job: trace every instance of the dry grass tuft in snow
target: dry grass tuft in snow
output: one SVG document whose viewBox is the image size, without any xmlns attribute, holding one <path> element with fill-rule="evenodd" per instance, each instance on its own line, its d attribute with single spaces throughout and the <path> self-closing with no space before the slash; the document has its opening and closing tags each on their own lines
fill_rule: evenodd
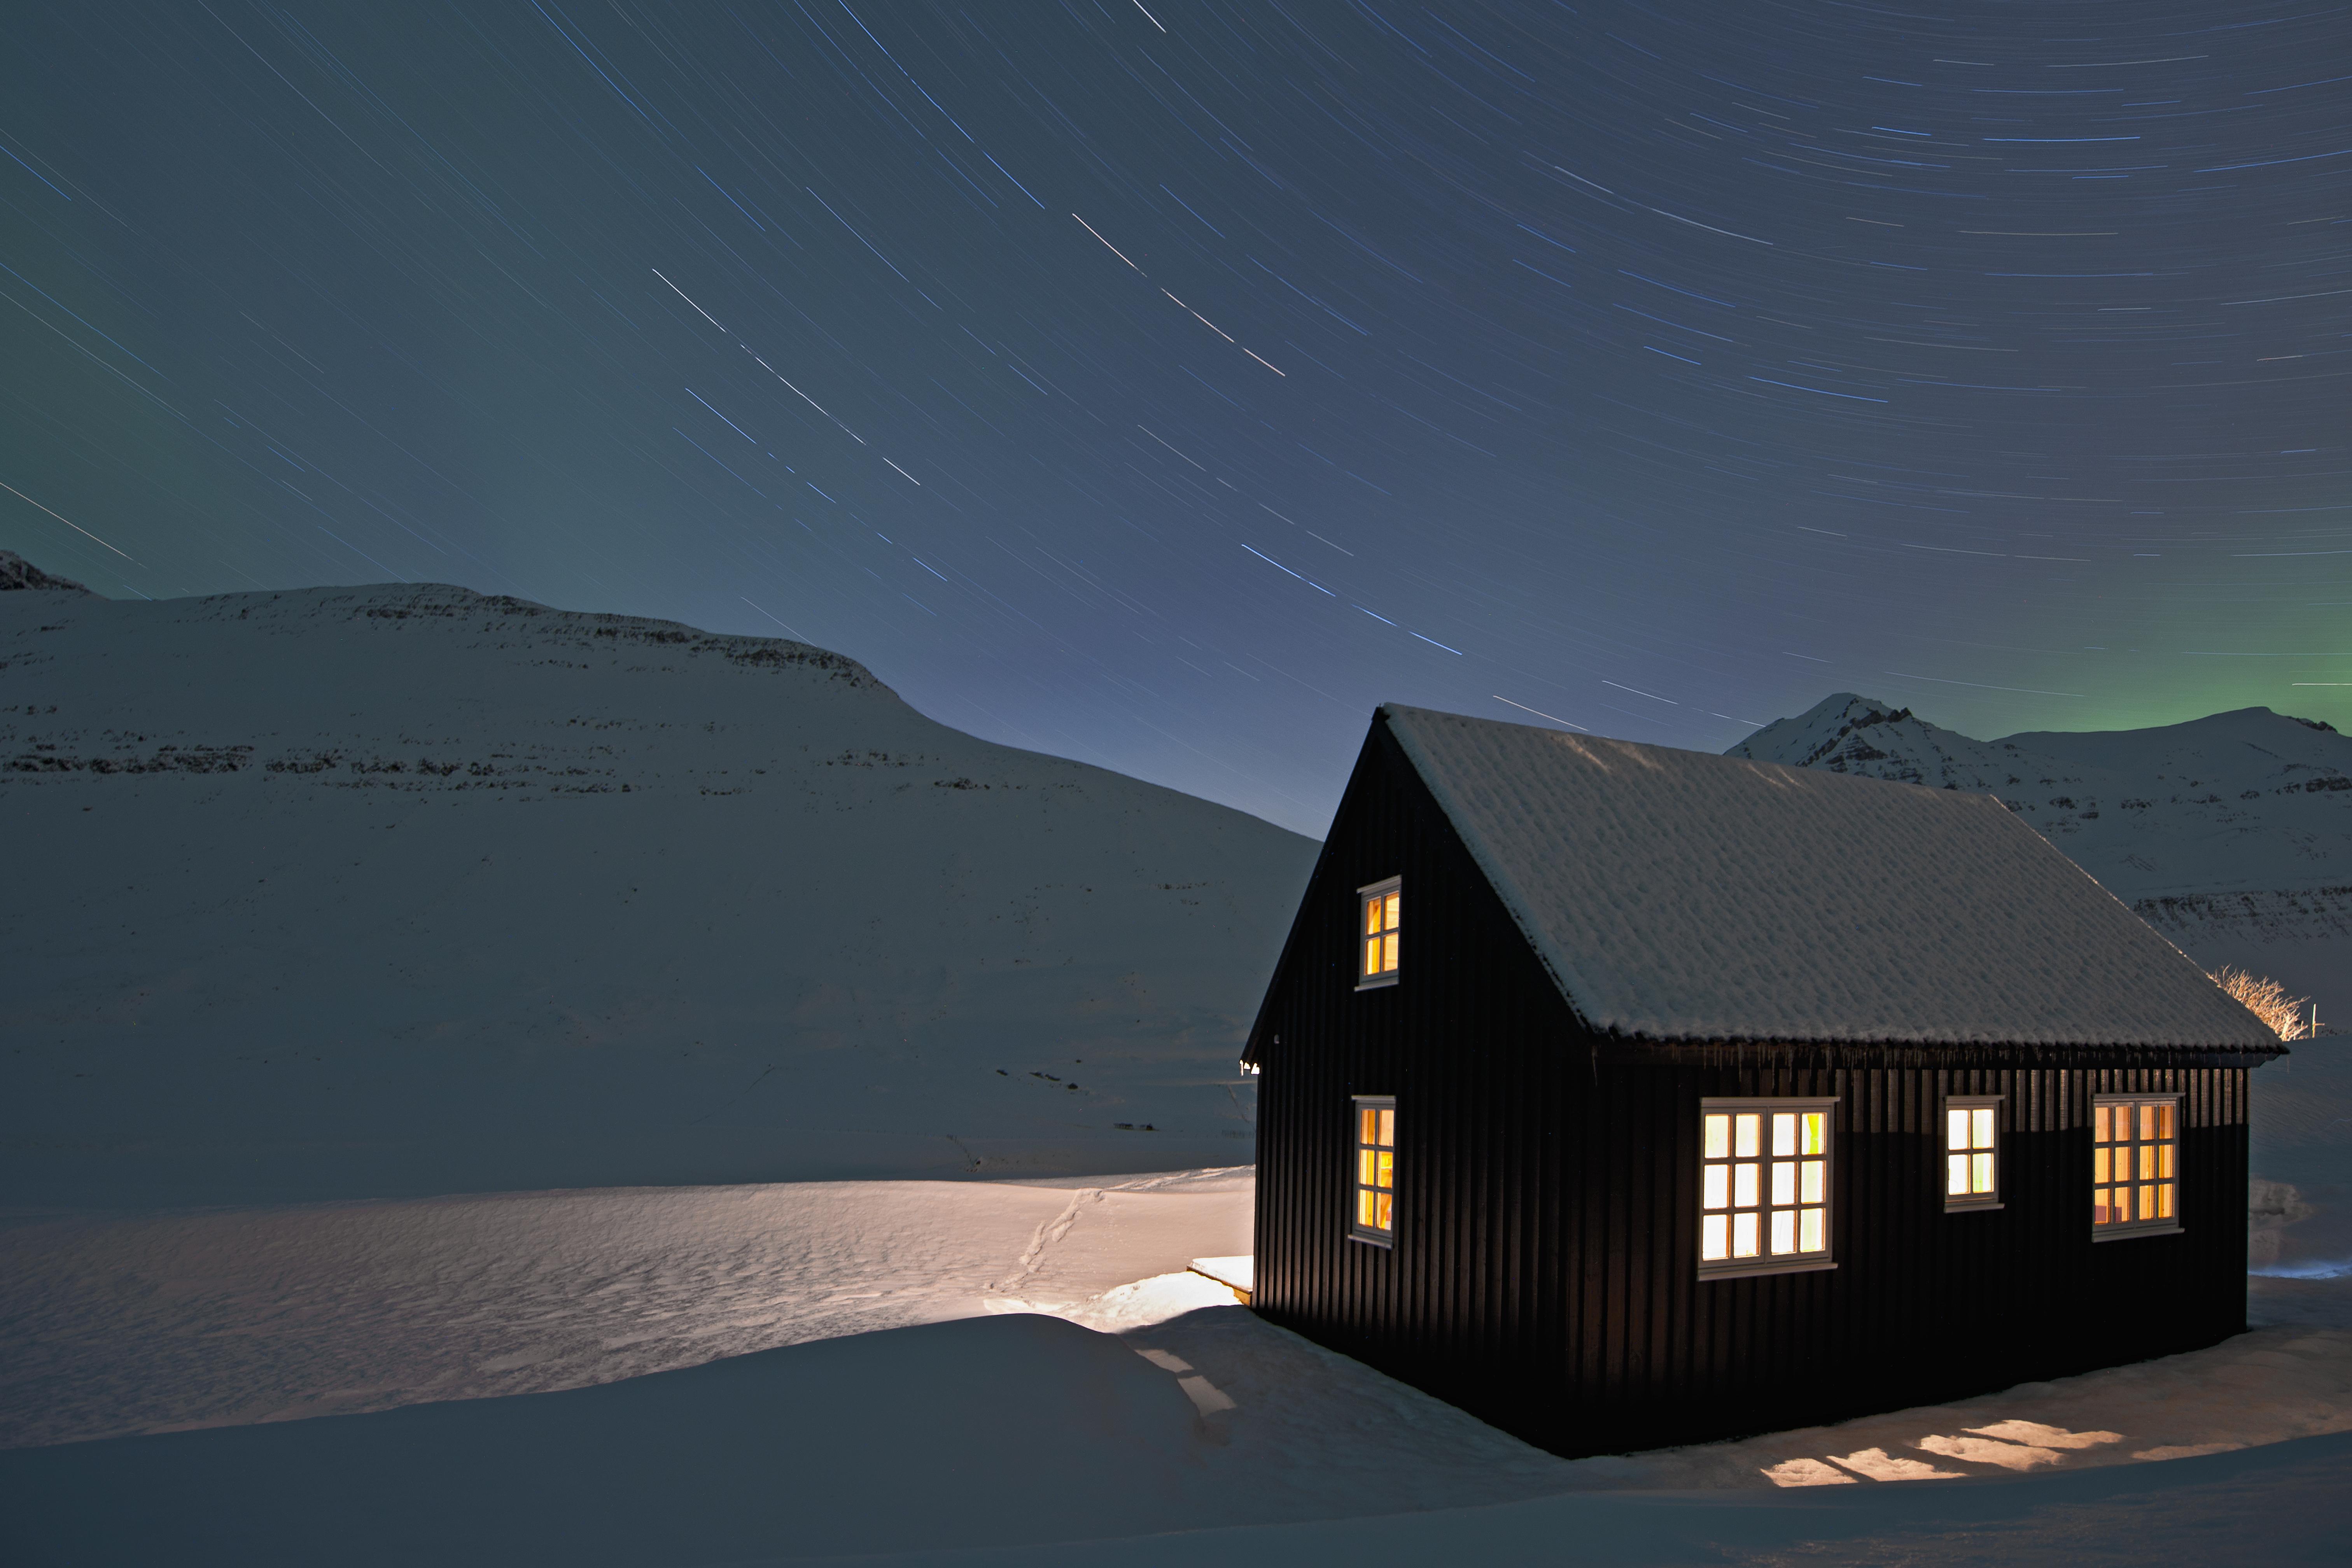
<svg viewBox="0 0 2352 1568">
<path fill-rule="evenodd" d="M 2246 971 L 2226 964 L 2210 976 L 2226 994 L 2251 1010 L 2284 1042 L 2305 1038 L 2311 1033 L 2304 1013 L 2310 1001 L 2309 997 L 2290 997 L 2279 983 L 2265 976 L 2258 977 Z"/>
</svg>

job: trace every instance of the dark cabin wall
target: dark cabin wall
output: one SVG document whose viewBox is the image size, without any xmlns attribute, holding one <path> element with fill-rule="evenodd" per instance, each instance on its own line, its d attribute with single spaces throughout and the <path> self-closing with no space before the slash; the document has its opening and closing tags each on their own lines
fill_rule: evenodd
<svg viewBox="0 0 2352 1568">
<path fill-rule="evenodd" d="M 1561 1249 L 1576 1273 L 1561 1335 L 1578 1352 L 1555 1408 L 1576 1412 L 1571 1421 L 1540 1421 L 1547 1445 L 1586 1452 L 1678 1443 L 1829 1422 L 1871 1412 L 1937 1402 L 2208 1345 L 2244 1329 L 2247 1070 L 2227 1067 L 2155 1069 L 1661 1068 L 1611 1065 L 1585 1110 Z M 1696 1278 L 1699 1100 L 1706 1096 L 1836 1095 L 1834 1271 L 1703 1281 Z M 2091 1097 L 2103 1092 L 2183 1093 L 2181 1234 L 2094 1242 L 2090 1221 Z M 2003 1094 L 2002 1208 L 1946 1214 L 1940 1186 L 1939 1118 L 1945 1094 Z"/>
<path fill-rule="evenodd" d="M 1716 1047 L 1716 1065 L 1652 1065 L 1582 1028 L 1383 726 L 1375 726 L 1334 825 L 1254 1038 L 1261 1057 L 1255 1304 L 1262 1313 L 1562 1454 L 1622 1451 L 1842 1419 L 2201 1346 L 2243 1329 L 2246 1069 L 1749 1066 L 1790 1052 Z M 1698 1100 L 1704 1096 L 1836 1095 L 1835 1271 L 1700 1282 L 1696 1277 Z M 2095 1092 L 2184 1092 L 2181 1236 L 2091 1241 L 2089 1106 Z M 2004 1094 L 2003 1209 L 1946 1215 L 1941 1203 L 1938 1128 L 1946 1093 Z M 1392 1250 L 1349 1240 L 1350 1094 L 1398 1096 L 1398 1231 Z M 1401 873 L 1406 894 L 1402 980 L 1392 989 L 1354 991 L 1355 888 Z"/>
<path fill-rule="evenodd" d="M 1556 1047 L 1575 1030 L 1574 1018 L 1381 725 L 1375 727 L 1336 817 L 1254 1039 L 1261 1041 L 1255 1307 L 1266 1316 L 1486 1415 L 1486 1388 L 1528 1372 L 1529 1355 L 1554 1363 L 1542 1375 L 1557 1382 L 1562 1279 L 1562 1107 L 1593 1080 L 1591 1061 Z M 1399 1231 L 1392 1251 L 1348 1238 L 1351 1094 L 1398 1096 Z M 1391 988 L 1354 991 L 1355 889 L 1401 873 L 1404 893 L 1401 981 Z"/>
</svg>

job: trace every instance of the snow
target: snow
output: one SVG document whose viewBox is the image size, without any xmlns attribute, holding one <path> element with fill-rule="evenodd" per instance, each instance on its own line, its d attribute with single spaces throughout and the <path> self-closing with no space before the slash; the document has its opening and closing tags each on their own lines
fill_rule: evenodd
<svg viewBox="0 0 2352 1568">
<path fill-rule="evenodd" d="M 2209 1350 L 1940 1405 L 1696 1447 L 1564 1462 L 1255 1316 L 1191 1261 L 1235 1262 L 1254 1197 L 1247 1171 L 1218 1168 L 1108 1182 L 867 1182 L 513 1194 L 154 1214 L 18 1215 L 0 1232 L 0 1547 L 12 1563 L 100 1561 L 282 1563 L 407 1561 L 689 1563 L 909 1553 L 908 1561 L 1151 1562 L 1181 1547 L 1254 1562 L 1364 1548 L 1373 1561 L 1520 1560 L 1566 1533 L 1605 1562 L 1769 1561 L 1811 1541 L 1902 1542 L 1917 1562 L 1970 1561 L 1939 1530 L 2025 1552 L 2203 1498 L 2190 1521 L 2225 1520 L 2286 1562 L 2299 1547 L 2278 1533 L 2296 1509 L 2350 1524 L 2352 1279 L 2254 1280 L 2258 1319 L 2286 1293 L 2290 1317 Z"/>
<path fill-rule="evenodd" d="M 9 1398 L 0 1404 L 0 1448 L 581 1387 L 807 1342 L 996 1312 L 1078 1309 L 1115 1287 L 1181 1267 L 1187 1252 L 1249 1244 L 1248 1173 L 1209 1171 L 1073 1187 L 991 1183 L 837 1183 L 504 1194 L 168 1214 L 24 1216 L 0 1232 L 0 1340 L 11 1345 Z"/>
<path fill-rule="evenodd" d="M 2294 1044 L 2289 1056 L 2253 1073 L 2251 1165 L 2254 1180 L 2250 1262 L 2276 1286 L 2299 1276 L 2321 1279 L 2352 1274 L 2352 1038 L 2339 1032 Z"/>
<path fill-rule="evenodd" d="M 1381 711 L 1404 751 L 1578 1013 L 1594 1027 L 1642 1038 L 2266 1048 L 2276 1038 L 2128 910 L 1991 799 L 1390 705 Z"/>
<path fill-rule="evenodd" d="M 1316 846 L 1252 817 L 1094 767 L 981 742 L 922 718 L 852 660 L 800 644 L 551 609 L 451 588 L 395 584 L 135 604 L 57 592 L 0 592 L 0 789 L 13 889 L 0 910 L 10 981 L 0 1011 L 0 1196 L 10 1202 L 156 1206 L 593 1186 L 1167 1170 L 1249 1160 L 1255 1092 L 1234 1064 Z"/>
<path fill-rule="evenodd" d="M 1111 1339 L 1045 1316 L 1025 1315 L 928 1325 L 773 1350 L 578 1391 L 414 1406 L 362 1418 L 249 1426 L 124 1444 L 72 1445 L 0 1455 L 0 1488 L 36 1505 L 13 1509 L 8 1554 L 15 1563 L 157 1561 L 282 1563 L 718 1562 L 778 1552 L 805 1555 L 1177 1528 L 1197 1483 L 1198 1415 L 1173 1380 Z"/>
<path fill-rule="evenodd" d="M 1629 1565 L 1849 1563 L 1925 1568 L 2139 1568 L 2155 1562 L 2253 1567 L 2340 1563 L 2352 1502 L 2344 1484 L 2352 1439 L 2313 1438 L 2284 1451 L 2188 1459 L 2158 1475 L 2143 1470 L 2051 1478 L 2036 1485 L 1857 1488 L 1775 1494 L 1565 1495 L 1488 1507 L 1048 1545 L 908 1553 L 856 1560 L 904 1568 L 1073 1568 L 1083 1563 L 1182 1568 L 1206 1562 L 1254 1568 L 1339 1562 L 1369 1568 L 1414 1568 L 1432 1563 L 1475 1563 L 1506 1568 L 1550 1568 L 1566 1562 Z"/>
<path fill-rule="evenodd" d="M 1247 1311 L 1250 1092 L 1230 1058 L 1312 856 L 1292 835 L 1101 771 L 980 743 L 915 716 L 857 665 L 815 649 L 415 587 L 129 605 L 59 592 L 0 592 L 0 781 L 19 898 L 0 912 L 12 970 L 0 1021 L 0 1555 L 6 1563 L 1958 1563 L 2340 1562 L 2352 1505 L 2352 1058 L 2325 1039 L 2256 1074 L 2252 1331 L 2206 1351 L 1843 1424 L 1675 1450 L 1564 1462 Z"/>
<path fill-rule="evenodd" d="M 1192 1271 L 1227 1286 L 1239 1293 L 1245 1305 L 1254 1289 L 1254 1255 L 1233 1256 L 1192 1258 L 1190 1264 Z"/>
</svg>

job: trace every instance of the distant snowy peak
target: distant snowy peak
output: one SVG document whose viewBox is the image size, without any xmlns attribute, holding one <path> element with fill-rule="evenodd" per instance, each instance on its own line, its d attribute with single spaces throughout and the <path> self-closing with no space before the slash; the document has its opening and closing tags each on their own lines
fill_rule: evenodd
<svg viewBox="0 0 2352 1568">
<path fill-rule="evenodd" d="M 15 552 L 0 549 L 0 592 L 15 590 L 39 590 L 80 595 L 98 596 L 81 584 L 44 572 Z"/>
<path fill-rule="evenodd" d="M 2195 894 L 2305 889 L 2342 894 L 2352 882 L 2352 741 L 2324 723 L 2251 707 L 2175 725 L 2131 731 L 2025 732 L 1986 742 L 1946 730 L 1874 699 L 1839 692 L 1801 715 L 1768 725 L 1729 751 L 1731 756 L 1994 795 L 2119 896 L 2133 900 Z"/>
<path fill-rule="evenodd" d="M 1727 751 L 1727 756 L 1941 787 L 1995 793 L 1994 782 L 2017 783 L 1992 755 L 1997 749 L 1916 718 L 1909 710 L 1852 693 L 1837 693 L 1796 718 L 1778 720 Z"/>
</svg>

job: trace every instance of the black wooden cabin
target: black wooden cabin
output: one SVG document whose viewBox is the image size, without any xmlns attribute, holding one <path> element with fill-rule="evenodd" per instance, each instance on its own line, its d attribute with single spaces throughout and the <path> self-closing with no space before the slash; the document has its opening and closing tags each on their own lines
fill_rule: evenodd
<svg viewBox="0 0 2352 1568">
<path fill-rule="evenodd" d="M 1388 706 L 1377 714 L 1250 1037 L 1244 1064 L 1260 1072 L 1255 1306 L 1263 1314 L 1562 1455 L 1616 1452 L 1817 1424 L 2206 1346 L 2244 1329 L 2249 1068 L 2284 1052 L 2270 1029 L 1994 799 Z"/>
</svg>

